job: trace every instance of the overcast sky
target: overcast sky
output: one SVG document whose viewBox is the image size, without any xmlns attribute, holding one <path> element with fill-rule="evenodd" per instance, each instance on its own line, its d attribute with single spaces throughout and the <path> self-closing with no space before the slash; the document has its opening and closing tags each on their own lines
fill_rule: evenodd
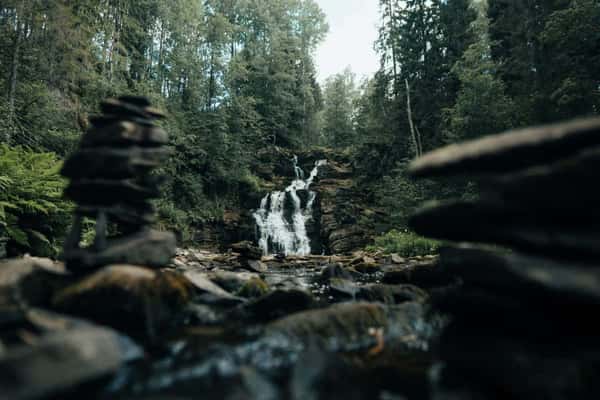
<svg viewBox="0 0 600 400">
<path fill-rule="evenodd" d="M 379 64 L 379 58 L 373 49 L 373 45 L 378 36 L 378 0 L 316 0 L 327 16 L 330 27 L 329 34 L 317 51 L 317 64 L 319 81 L 323 81 L 329 76 L 342 71 L 349 65 L 358 78 L 371 75 L 377 71 Z"/>
</svg>

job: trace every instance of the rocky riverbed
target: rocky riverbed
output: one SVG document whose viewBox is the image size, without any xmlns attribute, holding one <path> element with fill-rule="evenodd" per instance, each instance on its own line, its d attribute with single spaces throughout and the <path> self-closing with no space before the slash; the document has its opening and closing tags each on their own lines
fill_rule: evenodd
<svg viewBox="0 0 600 400">
<path fill-rule="evenodd" d="M 225 254 L 192 249 L 180 249 L 170 266 L 158 270 L 126 265 L 109 265 L 83 278 L 70 274 L 61 263 L 29 257 L 0 263 L 0 394 L 9 399 L 46 398 L 172 398 L 275 399 L 379 399 L 428 398 L 428 372 L 432 363 L 432 348 L 446 320 L 429 309 L 430 298 L 454 283 L 436 272 L 437 258 L 433 256 L 407 259 L 394 255 L 355 253 L 343 256 L 263 257 L 250 245 L 243 243 Z"/>
</svg>

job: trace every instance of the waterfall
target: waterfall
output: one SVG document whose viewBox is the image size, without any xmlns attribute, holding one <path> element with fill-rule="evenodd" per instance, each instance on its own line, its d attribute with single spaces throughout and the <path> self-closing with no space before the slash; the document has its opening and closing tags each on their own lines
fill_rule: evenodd
<svg viewBox="0 0 600 400">
<path fill-rule="evenodd" d="M 317 194 L 309 189 L 318 173 L 319 167 L 326 164 L 327 160 L 320 160 L 316 162 L 307 179 L 303 171 L 298 165 L 298 159 L 295 154 L 292 160 L 295 174 L 295 178 L 289 186 L 282 191 L 275 191 L 268 194 L 261 200 L 260 208 L 253 214 L 259 233 L 259 245 L 265 255 L 272 253 L 282 253 L 286 255 L 307 255 L 311 254 L 310 240 L 307 234 L 306 224 L 312 217 L 313 207 Z M 303 207 L 298 191 L 306 191 L 308 195 L 305 207 Z"/>
</svg>

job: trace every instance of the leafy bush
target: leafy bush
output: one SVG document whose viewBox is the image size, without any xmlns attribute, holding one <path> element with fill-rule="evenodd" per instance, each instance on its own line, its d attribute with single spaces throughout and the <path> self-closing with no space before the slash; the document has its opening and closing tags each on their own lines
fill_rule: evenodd
<svg viewBox="0 0 600 400">
<path fill-rule="evenodd" d="M 386 234 L 375 239 L 374 245 L 368 247 L 367 250 L 372 251 L 382 251 L 388 254 L 396 253 L 404 257 L 423 256 L 437 253 L 440 243 L 436 241 L 422 237 L 410 231 L 403 231 L 391 230 Z"/>
<path fill-rule="evenodd" d="M 63 199 L 62 195 L 65 182 L 59 174 L 61 163 L 54 153 L 37 153 L 21 147 L 10 147 L 5 144 L 0 144 L 0 236 L 9 237 L 9 247 L 20 252 L 26 251 L 41 256 L 55 256 L 59 247 L 59 241 L 63 239 L 70 220 L 71 203 Z"/>
</svg>

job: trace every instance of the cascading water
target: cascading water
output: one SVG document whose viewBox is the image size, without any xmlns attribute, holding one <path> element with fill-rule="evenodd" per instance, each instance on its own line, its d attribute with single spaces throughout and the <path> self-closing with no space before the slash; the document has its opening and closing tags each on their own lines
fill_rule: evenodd
<svg viewBox="0 0 600 400">
<path fill-rule="evenodd" d="M 284 191 L 275 191 L 268 194 L 261 200 L 260 208 L 253 214 L 260 235 L 259 245 L 265 255 L 272 253 L 282 253 L 286 255 L 307 255 L 311 254 L 310 240 L 307 234 L 306 223 L 312 218 L 314 202 L 317 194 L 309 189 L 318 173 L 319 167 L 326 164 L 327 160 L 320 160 L 316 162 L 308 178 L 304 180 L 304 172 L 298 165 L 298 158 L 294 155 L 292 160 L 295 173 L 295 179 Z M 302 201 L 297 191 L 306 190 L 308 194 L 306 205 L 302 208 Z"/>
</svg>

